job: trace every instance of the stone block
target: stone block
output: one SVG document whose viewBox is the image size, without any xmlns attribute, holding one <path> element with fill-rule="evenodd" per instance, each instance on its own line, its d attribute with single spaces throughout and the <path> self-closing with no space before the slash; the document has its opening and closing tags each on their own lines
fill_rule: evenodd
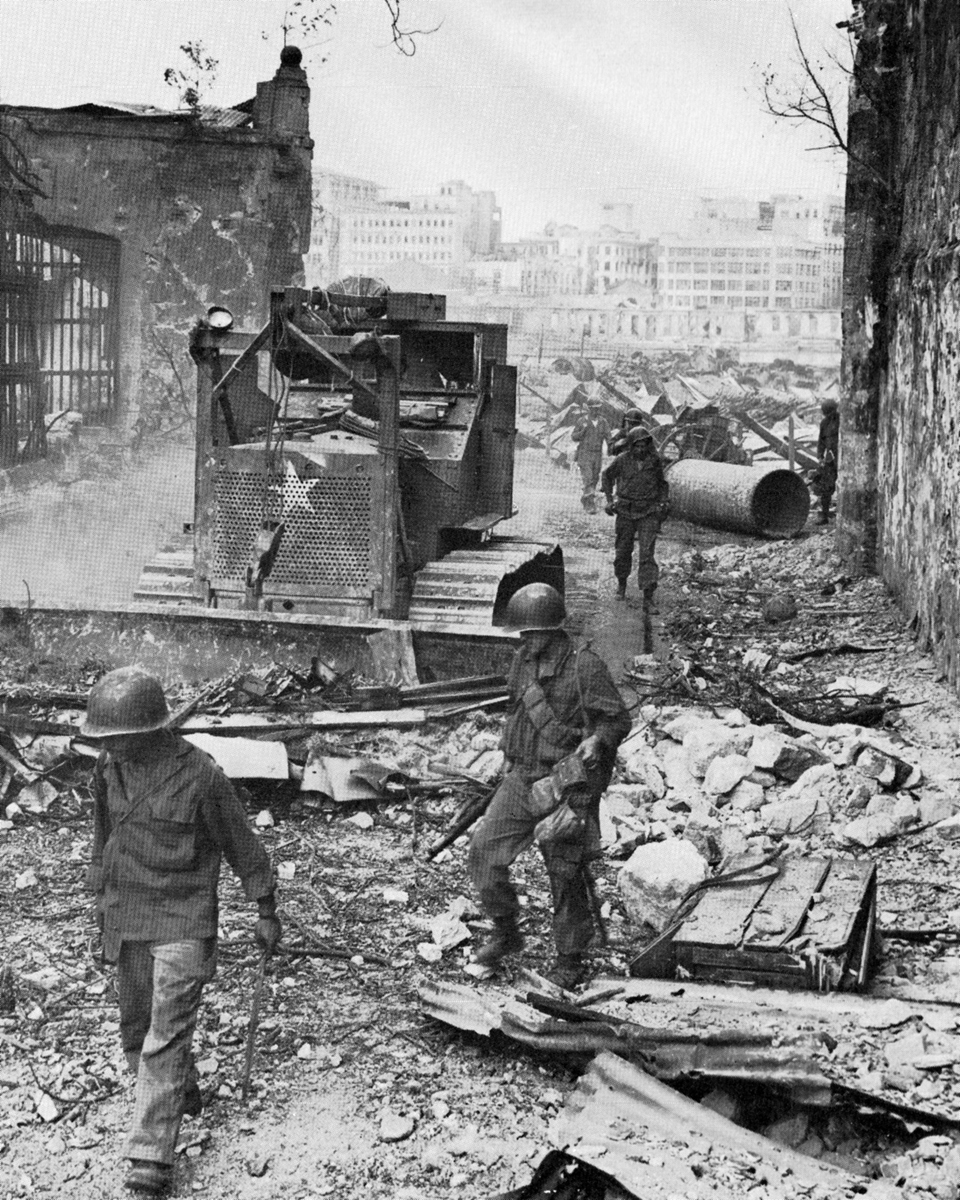
<svg viewBox="0 0 960 1200">
<path fill-rule="evenodd" d="M 783 747 L 773 765 L 773 772 L 779 779 L 795 782 L 810 768 L 828 761 L 825 755 L 815 748 L 803 745 L 798 742 L 788 742 Z"/>
<path fill-rule="evenodd" d="M 740 1100 L 733 1094 L 721 1088 L 714 1088 L 698 1102 L 704 1107 L 736 1123 L 741 1123 L 743 1116 L 743 1106 Z"/>
<path fill-rule="evenodd" d="M 729 794 L 730 807 L 740 812 L 755 811 L 759 810 L 766 802 L 764 788 L 753 782 L 748 778 L 740 782 Z"/>
<path fill-rule="evenodd" d="M 821 799 L 814 795 L 806 795 L 799 798 L 775 801 L 765 805 L 759 811 L 759 818 L 771 834 L 809 834 L 822 831 L 829 823 L 830 816 L 829 809 Z"/>
<path fill-rule="evenodd" d="M 743 753 L 751 744 L 752 736 L 747 729 L 733 728 L 716 721 L 703 721 L 684 734 L 683 745 L 689 770 L 697 779 L 702 779 L 713 760 L 719 756 Z"/>
<path fill-rule="evenodd" d="M 842 830 L 841 837 L 846 842 L 868 848 L 897 836 L 901 831 L 901 826 L 897 818 L 891 814 L 882 814 L 875 816 L 865 816 L 857 818 L 847 824 Z"/>
<path fill-rule="evenodd" d="M 703 881 L 708 875 L 708 863 L 691 842 L 682 839 L 668 839 L 662 842 L 638 847 L 618 873 L 618 888 L 629 918 L 638 929 L 660 933 L 671 920 L 678 904 L 690 888 Z"/>
<path fill-rule="evenodd" d="M 724 796 L 731 792 L 737 785 L 751 773 L 753 765 L 745 755 L 734 754 L 717 757 L 708 766 L 703 782 L 703 790 L 711 795 Z"/>
<path fill-rule="evenodd" d="M 718 863 L 723 857 L 722 835 L 723 829 L 719 820 L 703 813 L 699 813 L 690 817 L 684 828 L 684 838 L 692 843 L 706 860 L 712 864 Z"/>
<path fill-rule="evenodd" d="M 960 814 L 947 818 L 939 822 L 934 828 L 939 837 L 945 841 L 952 842 L 960 841 Z"/>
<path fill-rule="evenodd" d="M 772 772 L 775 764 L 784 747 L 788 744 L 788 740 L 782 735 L 771 730 L 763 730 L 755 736 L 748 751 L 748 756 L 753 764 L 760 769 Z"/>
<path fill-rule="evenodd" d="M 956 800 L 947 794 L 936 791 L 926 791 L 919 799 L 919 820 L 921 825 L 931 825 L 946 820 L 960 812 L 960 800 Z"/>
<path fill-rule="evenodd" d="M 780 1119 L 763 1129 L 763 1135 L 775 1143 L 792 1148 L 798 1147 L 807 1137 L 809 1129 L 809 1118 L 806 1113 L 798 1112 Z"/>
</svg>

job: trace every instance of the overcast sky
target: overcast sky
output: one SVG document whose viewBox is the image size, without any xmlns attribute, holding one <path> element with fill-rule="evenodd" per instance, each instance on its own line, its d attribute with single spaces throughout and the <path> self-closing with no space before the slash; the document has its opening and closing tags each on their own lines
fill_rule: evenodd
<svg viewBox="0 0 960 1200">
<path fill-rule="evenodd" d="M 493 189 L 503 210 L 506 238 L 540 230 L 548 219 L 595 225 L 603 199 L 634 201 L 646 234 L 676 230 L 700 193 L 717 192 L 759 197 L 774 191 L 842 192 L 841 163 L 830 154 L 807 149 L 821 140 L 812 129 L 794 132 L 763 114 L 759 91 L 761 67 L 772 63 L 784 79 L 796 73 L 789 12 L 794 12 L 806 46 L 817 55 L 837 38 L 835 24 L 850 14 L 848 0 L 668 0 L 404 0 L 404 22 L 437 31 L 417 39 L 417 53 L 408 59 L 393 48 L 383 0 L 341 0 L 331 26 L 309 38 L 290 38 L 308 46 L 306 62 L 313 91 L 311 122 L 316 164 L 377 181 L 394 190 L 434 190 L 442 180 L 461 178 L 477 189 Z M 176 107 L 176 94 L 163 83 L 164 67 L 183 65 L 180 43 L 200 39 L 221 65 L 206 102 L 225 105 L 251 96 L 257 80 L 271 77 L 278 61 L 285 3 L 264 0 L 0 0 L 0 102 L 57 107 L 113 98 Z"/>
</svg>

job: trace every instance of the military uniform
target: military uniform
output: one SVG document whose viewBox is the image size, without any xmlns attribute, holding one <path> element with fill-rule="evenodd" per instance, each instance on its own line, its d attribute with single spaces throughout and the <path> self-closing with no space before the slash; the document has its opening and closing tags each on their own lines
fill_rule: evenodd
<svg viewBox="0 0 960 1200">
<path fill-rule="evenodd" d="M 272 896 L 276 879 L 264 848 L 251 829 L 237 793 L 211 758 L 175 734 L 159 731 L 135 761 L 118 761 L 106 751 L 101 754 L 94 773 L 94 844 L 87 882 L 98 898 L 106 960 L 117 963 L 122 1047 L 137 1079 L 134 1119 L 124 1152 L 131 1159 L 167 1165 L 172 1163 L 187 1089 L 196 1082 L 190 1049 L 203 987 L 213 977 L 216 961 L 218 908 L 217 889 L 222 857 L 227 859 L 250 900 Z"/>
<path fill-rule="evenodd" d="M 585 508 L 593 509 L 597 487 L 600 477 L 604 445 L 609 443 L 613 431 L 606 418 L 601 415 L 594 417 L 585 414 L 579 418 L 572 432 L 572 439 L 576 446 L 574 457 L 581 475 L 582 485 L 581 502 Z"/>
<path fill-rule="evenodd" d="M 602 485 L 608 505 L 616 508 L 614 572 L 622 591 L 630 574 L 634 544 L 637 548 L 637 582 L 641 592 L 649 592 L 656 587 L 659 577 L 659 568 L 654 557 L 655 545 L 662 521 L 662 506 L 667 503 L 669 491 L 659 456 L 651 446 L 647 454 L 639 459 L 631 449 L 619 454 L 603 472 Z"/>
<path fill-rule="evenodd" d="M 588 648 L 576 648 L 567 633 L 557 628 L 539 655 L 524 644 L 516 655 L 508 676 L 510 704 L 502 741 L 507 771 L 471 841 L 468 868 L 485 913 L 497 923 L 515 923 L 519 910 L 516 891 L 510 879 L 509 866 L 533 842 L 535 828 L 545 814 L 530 789 L 592 734 L 599 742 L 598 763 L 588 774 L 591 798 L 587 822 L 596 831 L 598 802 L 610 779 L 618 746 L 630 729 L 630 717 L 604 663 Z M 587 880 L 583 871 L 569 872 L 569 854 L 562 857 L 540 844 L 553 890 L 555 942 L 559 955 L 582 955 L 595 932 Z"/>
<path fill-rule="evenodd" d="M 819 486 L 821 513 L 821 523 L 826 523 L 829 517 L 831 502 L 836 488 L 838 469 L 840 413 L 835 408 L 825 413 L 820 423 L 818 436 Z"/>
</svg>

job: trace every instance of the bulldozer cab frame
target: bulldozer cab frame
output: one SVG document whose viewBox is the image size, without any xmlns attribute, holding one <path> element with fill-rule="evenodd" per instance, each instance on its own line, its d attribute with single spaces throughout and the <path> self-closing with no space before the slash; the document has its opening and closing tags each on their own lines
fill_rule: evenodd
<svg viewBox="0 0 960 1200">
<path fill-rule="evenodd" d="M 496 623 L 513 590 L 539 579 L 564 588 L 560 548 L 492 536 L 496 524 L 512 515 L 517 370 L 506 363 L 506 326 L 445 320 L 444 296 L 386 292 L 370 295 L 290 288 L 271 291 L 269 322 L 256 334 L 201 321 L 190 338 L 198 381 L 192 597 L 203 605 L 284 613 L 313 613 L 347 621 L 374 617 Z"/>
</svg>

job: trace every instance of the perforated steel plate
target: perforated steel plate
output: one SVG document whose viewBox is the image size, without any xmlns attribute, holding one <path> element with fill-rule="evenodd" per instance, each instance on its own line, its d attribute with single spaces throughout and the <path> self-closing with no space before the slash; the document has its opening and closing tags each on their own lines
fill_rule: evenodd
<svg viewBox="0 0 960 1200">
<path fill-rule="evenodd" d="M 301 478 L 290 470 L 283 476 L 221 468 L 216 477 L 213 573 L 217 580 L 243 588 L 245 572 L 264 516 L 281 517 L 286 527 L 269 581 L 277 586 L 298 587 L 331 595 L 342 589 L 367 589 L 371 582 L 371 478 L 364 474 L 325 474 Z"/>
</svg>

